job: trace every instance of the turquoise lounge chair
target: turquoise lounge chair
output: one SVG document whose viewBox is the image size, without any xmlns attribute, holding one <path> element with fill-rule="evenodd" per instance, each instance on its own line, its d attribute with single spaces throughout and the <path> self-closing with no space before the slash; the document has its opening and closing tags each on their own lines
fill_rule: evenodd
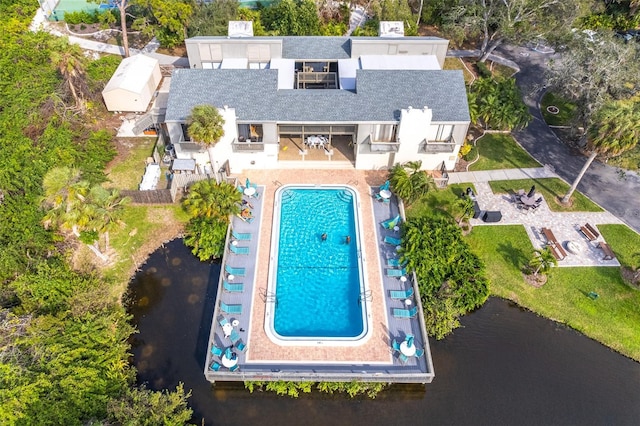
<svg viewBox="0 0 640 426">
<path fill-rule="evenodd" d="M 394 351 L 399 352 L 400 350 L 400 343 L 398 342 L 394 339 L 392 342 L 392 347 Z"/>
<path fill-rule="evenodd" d="M 246 345 L 241 339 L 234 343 L 234 344 L 237 349 L 242 352 L 246 349 Z"/>
<path fill-rule="evenodd" d="M 209 367 L 210 370 L 215 371 L 219 371 L 221 367 L 222 366 L 218 363 L 214 361 Z"/>
<path fill-rule="evenodd" d="M 397 215 L 396 217 L 388 219 L 380 223 L 383 228 L 393 230 L 394 228 L 395 227 L 399 225 L 401 219 L 400 215 Z"/>
<path fill-rule="evenodd" d="M 397 246 L 401 245 L 401 239 L 394 238 L 392 237 L 387 236 L 383 239 L 385 243 Z"/>
<path fill-rule="evenodd" d="M 382 197 L 379 193 L 375 193 L 374 196 L 378 202 L 379 201 L 385 203 L 390 203 L 390 200 L 391 199 Z"/>
<path fill-rule="evenodd" d="M 405 275 L 406 273 L 406 269 L 402 268 L 404 269 L 386 269 L 386 276 L 389 277 L 400 277 Z"/>
<path fill-rule="evenodd" d="M 405 309 L 394 308 L 393 311 L 393 316 L 397 318 L 412 318 L 416 317 L 417 313 L 417 306 L 415 306 L 415 307 L 409 310 Z"/>
<path fill-rule="evenodd" d="M 240 293 L 243 292 L 243 283 L 229 283 L 225 280 L 223 280 L 223 289 L 228 292 Z"/>
<path fill-rule="evenodd" d="M 220 325 L 221 326 L 225 326 L 223 325 L 228 324 L 228 321 L 226 317 L 223 316 L 225 315 L 219 315 L 217 319 Z"/>
<path fill-rule="evenodd" d="M 229 337 L 233 345 L 236 345 L 238 341 L 241 341 L 240 337 L 238 333 L 235 329 L 233 329 Z"/>
<path fill-rule="evenodd" d="M 398 259 L 392 258 L 387 260 L 387 266 L 392 267 L 403 267 L 405 266 L 407 262 L 405 261 L 402 262 Z"/>
<path fill-rule="evenodd" d="M 415 357 L 419 357 L 418 358 L 423 356 L 425 351 L 421 348 L 417 348 L 416 350 Z"/>
<path fill-rule="evenodd" d="M 379 187 L 379 190 L 389 190 L 390 188 L 390 183 L 388 179 L 384 184 Z"/>
<path fill-rule="evenodd" d="M 240 304 L 236 304 L 228 305 L 223 302 L 220 302 L 220 307 L 222 311 L 228 314 L 242 314 L 242 305 Z"/>
<path fill-rule="evenodd" d="M 234 231 L 232 231 L 232 237 L 236 239 L 237 240 L 246 241 L 250 241 L 252 238 L 252 234 L 250 233 L 237 233 Z"/>
<path fill-rule="evenodd" d="M 236 372 L 235 371 L 239 370 L 239 365 L 237 364 L 233 366 L 228 369 L 232 372 Z"/>
<path fill-rule="evenodd" d="M 248 255 L 250 252 L 250 248 L 248 247 L 241 247 L 230 244 L 229 247 L 232 253 L 233 252 L 234 254 L 243 255 Z"/>
<path fill-rule="evenodd" d="M 246 271 L 245 268 L 241 267 L 235 268 L 225 264 L 225 270 L 228 274 L 237 276 L 241 277 L 245 276 Z"/>
<path fill-rule="evenodd" d="M 390 291 L 390 295 L 391 299 L 396 299 L 398 300 L 411 298 L 414 292 L 413 288 L 409 288 L 408 290 L 404 291 L 400 291 L 392 290 Z"/>
<path fill-rule="evenodd" d="M 216 344 L 212 344 L 211 350 L 211 354 L 219 357 L 223 354 L 223 350 L 215 345 Z"/>
</svg>

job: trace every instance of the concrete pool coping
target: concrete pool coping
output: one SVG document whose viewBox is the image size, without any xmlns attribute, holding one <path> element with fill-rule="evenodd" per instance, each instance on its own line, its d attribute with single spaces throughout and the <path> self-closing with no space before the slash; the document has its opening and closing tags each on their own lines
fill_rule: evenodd
<svg viewBox="0 0 640 426">
<path fill-rule="evenodd" d="M 372 322 L 372 317 L 369 312 L 370 308 L 369 300 L 365 297 L 370 291 L 368 282 L 364 274 L 367 256 L 368 254 L 364 249 L 362 242 L 364 234 L 362 227 L 361 208 L 361 200 L 357 189 L 350 185 L 308 184 L 286 184 L 276 189 L 274 205 L 279 208 L 274 210 L 274 226 L 272 226 L 272 234 L 270 252 L 272 256 L 279 256 L 280 251 L 279 242 L 277 237 L 280 231 L 280 223 L 282 211 L 282 198 L 286 191 L 299 189 L 314 190 L 340 190 L 347 191 L 354 197 L 349 201 L 354 217 L 355 232 L 353 244 L 357 244 L 358 285 L 360 298 L 358 303 L 362 321 L 362 331 L 355 336 L 335 337 L 324 337 L 320 336 L 310 337 L 290 337 L 280 335 L 275 328 L 275 314 L 277 302 L 275 298 L 272 303 L 267 304 L 264 325 L 267 336 L 275 343 L 282 346 L 311 346 L 316 347 L 320 345 L 343 346 L 357 346 L 361 345 L 371 338 Z M 277 294 L 276 288 L 277 274 L 277 259 L 270 259 L 270 265 L 267 293 Z"/>
</svg>

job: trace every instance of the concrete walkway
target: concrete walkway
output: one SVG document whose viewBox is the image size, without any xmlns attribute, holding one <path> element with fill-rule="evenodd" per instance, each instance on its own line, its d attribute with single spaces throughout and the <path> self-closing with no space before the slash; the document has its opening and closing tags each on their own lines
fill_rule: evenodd
<svg viewBox="0 0 640 426">
<path fill-rule="evenodd" d="M 457 172 L 449 173 L 449 184 L 486 182 L 496 180 L 511 180 L 528 179 L 551 178 L 560 178 L 550 167 L 541 167 L 538 168 L 504 169 L 481 171 Z"/>
</svg>

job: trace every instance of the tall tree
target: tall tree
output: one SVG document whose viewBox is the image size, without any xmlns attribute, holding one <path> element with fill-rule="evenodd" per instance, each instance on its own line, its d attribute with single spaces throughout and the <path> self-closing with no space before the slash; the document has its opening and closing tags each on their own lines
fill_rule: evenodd
<svg viewBox="0 0 640 426">
<path fill-rule="evenodd" d="M 87 60 L 78 44 L 71 44 L 65 36 L 60 38 L 54 38 L 51 44 L 51 61 L 61 74 L 71 93 L 75 103 L 76 108 L 81 111 L 85 111 L 85 98 L 89 92 L 86 82 L 85 73 Z"/>
<path fill-rule="evenodd" d="M 105 252 L 109 252 L 109 247 L 110 241 L 109 236 L 111 231 L 122 224 L 121 219 L 125 207 L 128 203 L 129 199 L 125 197 L 121 197 L 117 189 L 106 189 L 99 185 L 94 185 L 89 192 L 92 211 L 92 224 L 95 229 L 105 237 Z"/>
<path fill-rule="evenodd" d="M 218 109 L 211 105 L 198 105 L 193 108 L 190 116 L 187 118 L 188 132 L 190 136 L 195 142 L 203 145 L 207 150 L 210 158 L 210 162 L 213 172 L 217 177 L 217 171 L 213 170 L 214 164 L 211 148 L 215 146 L 224 135 L 224 127 L 225 121 Z"/>
<path fill-rule="evenodd" d="M 422 162 L 418 160 L 395 165 L 390 172 L 389 177 L 392 190 L 401 198 L 405 200 L 407 203 L 411 203 L 419 198 L 426 193 L 433 185 L 433 179 L 421 169 Z"/>
<path fill-rule="evenodd" d="M 545 275 L 552 267 L 557 266 L 557 260 L 553 254 L 550 247 L 548 246 L 542 249 L 536 249 L 534 252 L 532 257 L 529 262 L 529 267 L 533 269 L 534 276 L 537 276 L 541 272 Z"/>
<path fill-rule="evenodd" d="M 597 112 L 587 133 L 587 148 L 591 153 L 569 190 L 562 199 L 562 203 L 568 203 L 573 193 L 587 170 L 595 158 L 599 155 L 609 157 L 618 155 L 635 147 L 640 137 L 640 101 L 636 98 L 627 100 L 617 101 L 606 104 Z"/>
<path fill-rule="evenodd" d="M 541 37 L 551 37 L 565 32 L 575 19 L 582 8 L 579 2 L 569 2 L 558 0 L 460 0 L 456 12 L 447 14 L 447 21 L 445 27 L 460 29 L 466 34 L 480 34 L 482 40 L 480 48 L 480 61 L 484 62 L 497 47 L 506 41 L 520 43 Z"/>
<path fill-rule="evenodd" d="M 186 30 L 193 11 L 192 5 L 191 1 L 177 0 L 168 1 L 164 0 L 134 0 L 137 7 L 141 8 L 145 11 L 134 21 L 134 28 L 140 30 L 144 33 L 150 35 L 155 35 L 160 43 L 166 47 L 172 48 L 183 42 L 186 36 Z"/>
<path fill-rule="evenodd" d="M 183 202 L 183 206 L 192 218 L 201 217 L 209 218 L 229 223 L 229 216 L 240 212 L 241 193 L 234 186 L 225 182 L 217 183 L 212 180 L 204 180 L 198 182 L 191 186 L 188 196 Z"/>
<path fill-rule="evenodd" d="M 86 181 L 81 180 L 80 170 L 64 167 L 57 167 L 52 169 L 44 176 L 42 185 L 44 191 L 44 195 L 42 199 L 42 205 L 48 210 L 43 219 L 43 223 L 45 227 L 53 226 L 72 231 L 77 236 L 79 236 L 78 224 L 89 190 L 89 186 Z"/>
</svg>

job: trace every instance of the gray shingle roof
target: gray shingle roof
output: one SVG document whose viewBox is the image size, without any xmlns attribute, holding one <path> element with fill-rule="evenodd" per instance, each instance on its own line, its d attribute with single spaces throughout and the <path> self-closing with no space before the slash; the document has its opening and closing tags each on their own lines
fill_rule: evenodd
<svg viewBox="0 0 640 426">
<path fill-rule="evenodd" d="M 351 57 L 351 45 L 349 37 L 283 37 L 282 46 L 282 54 L 283 58 L 302 60 L 322 59 L 326 60 L 331 59 L 347 59 Z"/>
<path fill-rule="evenodd" d="M 236 115 L 241 121 L 314 122 L 386 122 L 399 120 L 399 110 L 408 107 L 420 108 L 427 106 L 433 110 L 433 120 L 440 122 L 467 122 L 469 118 L 466 94 L 462 72 L 458 70 L 441 70 L 425 71 L 357 70 L 357 91 L 333 90 L 277 90 L 277 70 L 244 70 L 222 69 L 217 70 L 177 69 L 173 74 L 166 114 L 166 121 L 184 121 L 195 105 L 211 104 L 217 107 L 229 106 L 236 109 Z"/>
</svg>

